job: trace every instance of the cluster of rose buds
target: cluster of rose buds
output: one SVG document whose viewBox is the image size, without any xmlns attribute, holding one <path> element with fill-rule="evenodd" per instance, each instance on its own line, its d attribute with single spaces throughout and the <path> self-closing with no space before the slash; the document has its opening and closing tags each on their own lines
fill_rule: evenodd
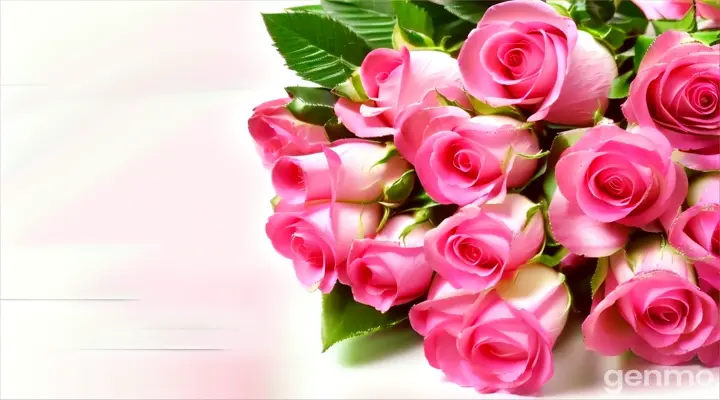
<svg viewBox="0 0 720 400">
<path fill-rule="evenodd" d="M 426 359 L 452 382 L 484 392 L 536 393 L 553 375 L 553 347 L 573 310 L 589 313 L 582 326 L 586 348 L 606 356 L 630 351 L 652 362 L 673 366 L 697 358 L 710 367 L 720 363 L 720 45 L 702 43 L 686 32 L 669 30 L 659 35 L 635 69 L 623 74 L 635 77 L 623 101 L 609 95 L 621 77 L 614 51 L 563 11 L 540 0 L 509 0 L 489 7 L 456 53 L 408 45 L 371 50 L 347 81 L 326 94 L 336 98 L 328 108 L 346 131 L 346 138 L 332 138 L 328 126 L 301 119 L 286 98 L 265 103 L 255 109 L 248 126 L 277 193 L 265 231 L 277 253 L 290 260 L 302 286 L 328 294 L 346 286 L 354 301 L 386 314 L 405 305 L 413 329 L 423 336 Z M 667 14 L 662 3 L 640 6 L 649 18 Z M 698 14 L 711 19 L 720 14 L 715 6 L 698 2 Z M 616 115 L 608 116 L 614 100 Z"/>
</svg>

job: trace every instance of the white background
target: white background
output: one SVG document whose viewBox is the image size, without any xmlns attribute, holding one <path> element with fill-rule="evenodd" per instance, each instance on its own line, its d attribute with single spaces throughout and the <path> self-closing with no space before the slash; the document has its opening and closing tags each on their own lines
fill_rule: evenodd
<svg viewBox="0 0 720 400">
<path fill-rule="evenodd" d="M 245 130 L 252 106 L 283 95 L 282 87 L 300 83 L 274 51 L 258 13 L 278 11 L 297 2 L 282 1 L 17 1 L 0 1 L 0 34 L 2 229 L 0 292 L 1 399 L 120 398 L 228 399 L 240 398 L 479 398 L 479 394 L 443 381 L 441 373 L 427 366 L 418 337 L 403 331 L 353 341 L 320 354 L 318 293 L 308 294 L 296 283 L 289 263 L 274 253 L 264 235 L 264 223 L 269 213 L 270 184 Z M 603 376 L 608 369 L 650 368 L 632 358 L 600 358 L 584 350 L 575 320 L 556 350 L 556 373 L 543 395 L 569 397 L 614 397 L 603 389 Z M 720 398 L 716 368 L 713 386 L 626 388 L 617 397 Z"/>
</svg>

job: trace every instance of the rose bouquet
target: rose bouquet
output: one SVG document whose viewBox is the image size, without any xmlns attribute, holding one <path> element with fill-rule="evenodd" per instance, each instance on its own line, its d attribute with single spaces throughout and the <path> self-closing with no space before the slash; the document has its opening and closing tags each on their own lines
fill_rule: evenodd
<svg viewBox="0 0 720 400">
<path fill-rule="evenodd" d="M 713 0 L 621 1 L 461 0 L 408 1 L 323 0 L 320 5 L 294 7 L 283 13 L 262 15 L 269 33 L 288 67 L 315 85 L 287 87 L 288 97 L 263 103 L 255 109 L 248 126 L 277 194 L 265 231 L 277 253 L 290 260 L 300 285 L 323 296 L 322 350 L 342 340 L 392 327 L 406 320 L 423 339 L 427 362 L 454 383 L 484 392 L 537 393 L 553 374 L 552 350 L 572 311 L 586 316 L 582 329 L 586 347 L 605 356 L 631 352 L 654 363 L 673 365 L 697 358 L 709 367 L 720 364 L 720 76 L 720 4 Z"/>
</svg>

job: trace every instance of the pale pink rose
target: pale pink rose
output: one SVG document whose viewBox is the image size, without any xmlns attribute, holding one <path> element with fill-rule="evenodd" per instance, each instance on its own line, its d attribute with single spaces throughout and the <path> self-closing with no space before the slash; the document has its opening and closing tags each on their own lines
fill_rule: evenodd
<svg viewBox="0 0 720 400">
<path fill-rule="evenodd" d="M 690 360 L 698 350 L 707 344 L 718 323 L 718 307 L 711 297 L 697 287 L 692 266 L 686 258 L 677 253 L 658 235 L 630 243 L 626 251 L 620 251 L 598 263 L 607 262 L 608 269 L 606 278 L 595 295 L 591 313 L 583 324 L 583 331 L 586 347 L 604 355 L 618 355 L 628 350 L 652 362 L 667 365 L 673 365 Z"/>
<path fill-rule="evenodd" d="M 407 214 L 402 214 L 391 218 L 374 239 L 358 239 L 353 242 L 348 258 L 346 270 L 339 269 L 339 281 L 351 287 L 354 299 L 358 302 L 369 305 L 384 313 L 393 306 L 407 303 L 425 294 L 430 286 L 433 273 L 425 258 L 423 251 L 424 234 L 432 227 L 428 222 L 414 226 L 405 237 L 401 237 L 404 230 L 415 223 L 414 216 Z"/>
<path fill-rule="evenodd" d="M 311 290 L 318 288 L 324 293 L 330 293 L 337 280 L 338 269 L 343 267 L 354 239 L 372 237 L 379 225 L 382 210 L 380 204 L 355 204 L 328 202 L 307 207 L 303 207 L 301 211 L 296 211 L 299 207 L 290 205 L 276 209 L 276 213 L 271 216 L 266 225 L 266 233 L 276 251 L 284 257 L 292 260 L 296 275 L 301 284 Z"/>
<path fill-rule="evenodd" d="M 557 187 L 549 208 L 549 216 L 553 235 L 557 241 L 574 253 L 590 257 L 600 257 L 609 255 L 622 248 L 627 243 L 632 226 L 652 231 L 662 230 L 656 220 L 669 210 L 676 210 L 686 197 L 688 181 L 683 168 L 671 161 L 672 148 L 665 137 L 654 128 L 638 128 L 633 134 L 613 125 L 604 125 L 589 129 L 580 140 L 562 154 L 555 168 Z"/>
<path fill-rule="evenodd" d="M 253 114 L 248 121 L 248 130 L 255 142 L 263 163 L 267 167 L 271 166 L 279 157 L 286 155 L 302 155 L 320 151 L 323 144 L 328 144 L 329 141 L 324 127 L 298 121 L 285 107 L 291 99 L 285 98 L 263 103 L 252 110 Z"/>
<path fill-rule="evenodd" d="M 655 127 L 667 137 L 673 147 L 682 151 L 680 162 L 689 168 L 701 170 L 720 170 L 720 44 L 711 47 L 695 41 L 687 33 L 669 30 L 658 37 L 649 49 L 640 66 L 636 79 L 632 82 L 629 96 L 622 108 L 628 122 L 642 126 Z"/>
<path fill-rule="evenodd" d="M 538 253 L 544 242 L 544 225 L 541 211 L 536 213 L 527 221 L 527 212 L 536 205 L 520 194 L 508 194 L 502 203 L 492 204 L 488 203 L 481 206 L 470 205 L 462 208 L 452 216 L 446 219 L 437 227 L 425 235 L 425 255 L 432 268 L 456 287 L 476 291 L 484 290 L 493 287 L 502 279 L 511 278 L 519 268 Z"/>
<path fill-rule="evenodd" d="M 434 51 L 409 51 L 406 47 L 400 50 L 376 49 L 368 54 L 360 67 L 359 72 L 363 87 L 370 100 L 362 104 L 342 98 L 335 105 L 336 114 L 345 127 L 359 137 L 366 138 L 394 135 L 401 118 L 401 113 L 410 106 L 421 104 L 425 106 L 438 106 L 436 90 L 452 100 L 458 100 L 467 103 L 467 98 L 462 90 L 457 61 L 445 53 Z"/>
<path fill-rule="evenodd" d="M 675 20 L 682 19 L 691 7 L 693 0 L 632 0 L 643 12 L 647 18 L 651 20 L 664 19 Z M 696 14 L 701 17 L 716 22 L 720 22 L 720 3 L 716 0 L 696 0 Z"/>
<path fill-rule="evenodd" d="M 604 111 L 608 104 L 608 93 L 612 82 L 618 73 L 612 54 L 587 33 L 578 30 L 572 19 L 557 14 L 552 7 L 539 0 L 513 0 L 490 6 L 463 46 L 458 58 L 463 81 L 468 92 L 475 97 L 493 106 L 517 105 L 533 114 L 527 120 L 535 121 L 544 119 L 555 123 L 580 126 L 591 124 L 596 110 Z"/>
<path fill-rule="evenodd" d="M 334 193 L 335 201 L 371 202 L 379 200 L 383 194 L 383 189 L 394 182 L 410 169 L 410 165 L 401 156 L 395 156 L 382 163 L 378 164 L 388 153 L 388 149 L 385 145 L 375 142 L 357 139 L 337 140 L 328 147 L 324 147 L 321 152 L 298 156 L 285 156 L 278 159 L 272 169 L 271 177 L 275 191 L 284 199 L 290 202 L 299 203 L 331 199 Z"/>
<path fill-rule="evenodd" d="M 706 174 L 695 180 L 690 186 L 687 202 L 689 207 L 675 218 L 670 225 L 668 231 L 668 242 L 686 256 L 693 260 L 699 279 L 703 280 L 720 290 L 720 173 L 716 173 Z"/>
<path fill-rule="evenodd" d="M 533 155 L 539 151 L 538 141 L 535 135 L 519 121 L 505 116 L 482 116 L 472 117 L 459 107 L 432 107 L 414 111 L 405 119 L 395 139 L 398 151 L 409 161 L 414 164 L 418 177 L 429 196 L 439 203 L 464 205 L 472 203 L 481 204 L 495 197 L 504 195 L 507 188 L 523 187 L 534 174 L 538 161 L 534 159 L 524 158 L 516 154 Z"/>
<path fill-rule="evenodd" d="M 431 297 L 428 301 L 414 306 L 410 313 L 411 323 L 416 330 L 425 336 L 424 345 L 425 356 L 432 367 L 442 370 L 451 382 L 486 393 L 501 391 L 520 394 L 534 394 L 553 376 L 552 347 L 563 329 L 570 309 L 570 294 L 562 276 L 551 268 L 537 264 L 528 264 L 521 268 L 514 280 L 503 281 L 493 290 L 473 295 L 460 293 L 438 298 Z M 471 306 L 466 305 L 473 297 L 477 298 Z"/>
</svg>

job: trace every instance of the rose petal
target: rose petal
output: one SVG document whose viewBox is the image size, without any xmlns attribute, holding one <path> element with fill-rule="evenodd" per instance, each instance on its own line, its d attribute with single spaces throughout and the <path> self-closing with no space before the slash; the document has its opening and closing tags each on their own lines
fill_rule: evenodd
<svg viewBox="0 0 720 400">
<path fill-rule="evenodd" d="M 616 223 L 603 223 L 586 216 L 576 205 L 569 203 L 560 191 L 556 191 L 549 208 L 549 214 L 552 232 L 555 239 L 573 253 L 590 257 L 600 257 L 607 256 L 622 248 L 628 241 L 630 232 L 629 228 Z"/>
</svg>

